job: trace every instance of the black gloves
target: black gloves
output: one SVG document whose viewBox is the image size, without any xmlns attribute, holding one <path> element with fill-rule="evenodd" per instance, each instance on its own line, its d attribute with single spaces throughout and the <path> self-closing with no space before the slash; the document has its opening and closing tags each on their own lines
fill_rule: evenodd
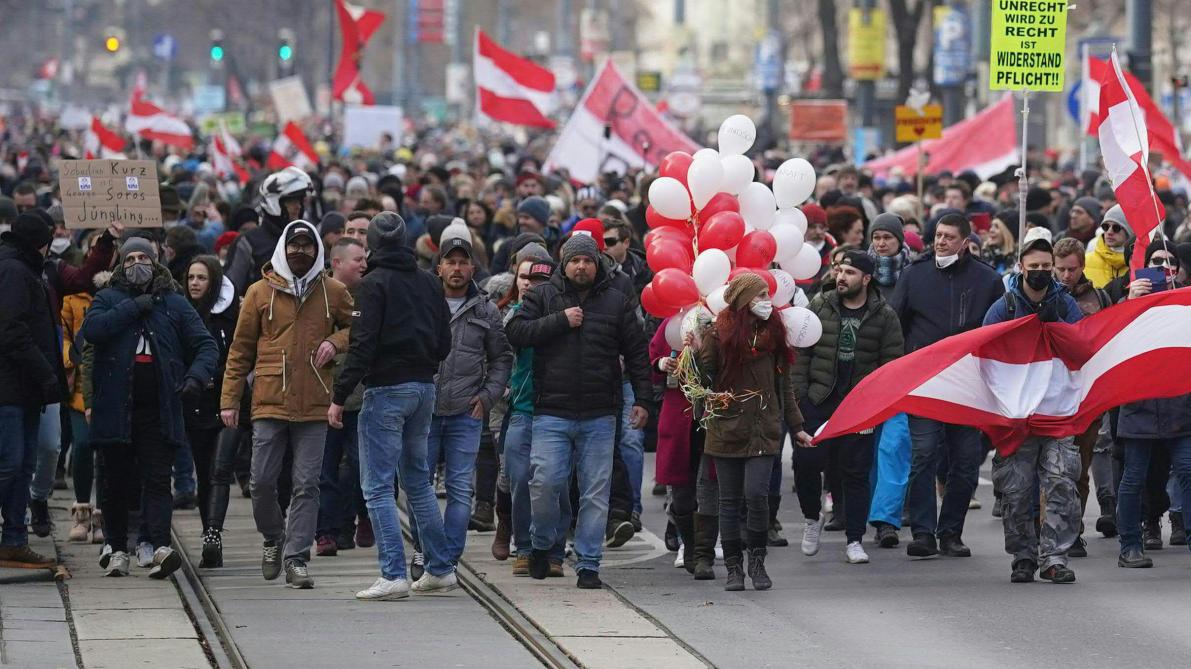
<svg viewBox="0 0 1191 669">
<path fill-rule="evenodd" d="M 196 399 L 202 392 L 204 388 L 203 384 L 193 377 L 187 377 L 177 390 L 184 399 L 191 400 Z"/>
<path fill-rule="evenodd" d="M 143 294 L 133 298 L 133 299 L 142 315 L 146 314 L 152 311 L 154 304 L 154 297 L 150 294 Z"/>
</svg>

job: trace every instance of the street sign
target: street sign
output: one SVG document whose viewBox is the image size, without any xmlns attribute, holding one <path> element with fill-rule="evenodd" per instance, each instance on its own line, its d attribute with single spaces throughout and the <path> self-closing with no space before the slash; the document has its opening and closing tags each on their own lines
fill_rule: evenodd
<svg viewBox="0 0 1191 669">
<path fill-rule="evenodd" d="M 201 85 L 193 87 L 192 104 L 196 114 L 206 114 L 224 111 L 226 104 L 226 96 L 224 87 L 220 85 Z"/>
<path fill-rule="evenodd" d="M 848 50 L 849 60 L 849 75 L 856 80 L 875 80 L 882 79 L 885 73 L 886 21 L 885 13 L 879 9 L 866 10 L 858 8 L 852 8 L 849 13 L 849 46 Z"/>
<path fill-rule="evenodd" d="M 820 142 L 844 142 L 847 138 L 847 102 L 843 100 L 795 100 L 790 103 L 790 139 L 797 141 Z"/>
<path fill-rule="evenodd" d="M 163 33 L 155 36 L 152 45 L 152 52 L 156 58 L 167 61 L 173 60 L 176 54 L 177 48 L 177 43 L 175 38 L 171 34 Z"/>
<path fill-rule="evenodd" d="M 931 104 L 923 106 L 921 114 L 912 107 L 905 105 L 898 105 L 895 109 L 895 140 L 900 143 L 912 142 L 928 139 L 935 139 L 942 136 L 943 122 L 943 110 L 940 104 Z"/>
<path fill-rule="evenodd" d="M 991 21 L 991 49 L 989 82 L 991 90 L 1017 90 L 1062 91 L 1065 65 L 1065 39 L 1068 4 L 1065 0 L 1042 0 L 1031 2 L 1011 2 L 1001 0 L 993 3 Z"/>
<path fill-rule="evenodd" d="M 659 71 L 638 71 L 636 74 L 636 84 L 639 90 L 648 93 L 656 93 L 660 91 L 662 86 L 662 73 Z"/>
<path fill-rule="evenodd" d="M 760 90 L 767 94 L 776 92 L 782 84 L 783 72 L 783 66 L 780 50 L 780 36 L 775 32 L 770 31 L 757 45 L 755 49 L 754 66 Z"/>
<path fill-rule="evenodd" d="M 967 11 L 963 7 L 949 6 L 939 6 L 934 9 L 935 40 L 933 78 L 936 86 L 958 86 L 964 84 L 970 67 L 970 30 Z"/>
</svg>

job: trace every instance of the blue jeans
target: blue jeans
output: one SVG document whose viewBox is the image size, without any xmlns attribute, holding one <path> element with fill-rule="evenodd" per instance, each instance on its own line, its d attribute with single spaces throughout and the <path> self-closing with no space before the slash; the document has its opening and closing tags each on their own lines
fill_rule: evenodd
<svg viewBox="0 0 1191 669">
<path fill-rule="evenodd" d="M 427 572 L 438 577 L 455 570 L 446 556 L 442 522 L 434 492 L 430 483 L 427 453 L 427 440 L 435 402 L 434 384 L 410 382 L 393 386 L 369 388 L 365 391 L 363 405 L 359 417 L 360 473 L 363 492 L 376 537 L 381 575 L 390 580 L 406 577 L 403 542 L 393 483 L 399 475 L 411 515 L 419 521 Z"/>
<path fill-rule="evenodd" d="M 632 489 L 633 505 L 633 510 L 639 513 L 642 511 L 641 494 L 643 480 L 644 446 L 645 435 L 643 429 L 635 429 L 630 427 L 630 421 L 631 411 L 636 401 L 631 382 L 623 381 L 623 406 L 621 420 L 621 431 L 618 449 L 627 471 L 629 482 Z"/>
<path fill-rule="evenodd" d="M 47 501 L 52 493 L 58 459 L 61 449 L 61 404 L 45 405 L 44 410 L 39 415 L 39 422 L 35 470 L 30 486 L 31 500 Z"/>
<path fill-rule="evenodd" d="M 174 492 L 181 494 L 197 494 L 197 484 L 191 447 L 189 443 L 183 442 L 177 447 L 172 468 L 172 475 Z"/>
<path fill-rule="evenodd" d="M 979 432 L 974 428 L 951 424 L 910 415 L 909 421 L 912 455 L 909 484 L 909 500 L 912 534 L 924 534 L 951 535 L 958 536 L 962 534 L 969 503 L 978 482 L 979 468 L 985 454 Z M 937 463 L 945 450 L 949 465 L 945 492 L 940 507 L 936 507 L 936 494 L 935 483 Z"/>
<path fill-rule="evenodd" d="M 875 462 L 872 471 L 872 494 L 869 515 L 869 523 L 883 522 L 900 529 L 904 501 L 910 472 L 912 449 L 907 414 L 899 413 L 889 419 L 878 428 Z"/>
<path fill-rule="evenodd" d="M 432 419 L 427 442 L 427 462 L 438 462 L 441 457 L 444 461 L 444 485 L 448 496 L 442 522 L 446 557 L 452 564 L 457 563 L 463 552 L 470 518 L 474 473 L 482 426 L 481 421 L 466 414 L 451 416 L 436 416 Z M 416 545 L 421 545 L 417 518 L 411 518 L 410 529 Z M 432 467 L 427 474 L 427 481 L 432 483 Z"/>
<path fill-rule="evenodd" d="M 4 520 L 0 546 L 22 546 L 28 543 L 26 521 L 31 482 L 36 464 L 39 424 L 43 415 L 40 408 L 6 405 L 0 407 L 0 511 Z"/>
<path fill-rule="evenodd" d="M 1124 467 L 1117 497 L 1117 522 L 1122 553 L 1130 549 L 1142 550 L 1141 515 L 1141 498 L 1144 491 L 1152 448 L 1169 448 L 1171 465 L 1171 481 L 1178 481 L 1181 485 L 1182 500 L 1191 499 L 1191 435 L 1169 439 L 1145 439 L 1119 438 L 1124 452 Z"/>
<path fill-rule="evenodd" d="M 509 482 L 512 506 L 511 512 L 515 547 L 517 556 L 529 556 L 532 548 L 531 523 L 532 515 L 530 491 L 531 449 L 533 434 L 533 415 L 514 413 L 508 417 L 504 446 L 504 463 Z M 565 556 L 565 545 L 571 517 L 570 494 L 561 494 L 559 498 L 560 506 L 555 529 L 555 542 L 549 550 L 549 559 L 563 560 Z"/>
<path fill-rule="evenodd" d="M 530 496 L 532 511 L 532 545 L 535 550 L 550 550 L 559 540 L 561 498 L 569 493 L 569 480 L 572 469 L 577 470 L 579 506 L 574 543 L 578 570 L 598 571 L 602 552 L 607 521 L 616 415 L 589 419 L 570 419 L 539 415 L 534 417 L 531 453 Z"/>
<path fill-rule="evenodd" d="M 358 511 L 366 513 L 366 509 L 358 509 L 357 505 L 362 498 L 359 470 L 358 410 L 343 413 L 343 429 L 328 428 L 321 470 L 318 521 L 316 537 L 336 537 L 345 526 L 350 530 Z M 347 470 L 341 473 L 341 463 L 346 458 Z"/>
</svg>

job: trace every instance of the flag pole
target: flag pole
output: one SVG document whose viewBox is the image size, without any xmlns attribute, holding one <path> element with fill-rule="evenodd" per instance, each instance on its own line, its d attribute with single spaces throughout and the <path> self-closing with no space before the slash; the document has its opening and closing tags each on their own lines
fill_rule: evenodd
<svg viewBox="0 0 1191 669">
<path fill-rule="evenodd" d="M 1022 89 L 1023 104 L 1022 109 L 1021 165 L 1017 171 L 1019 182 L 1019 229 L 1017 241 L 1019 246 L 1024 238 L 1026 229 L 1026 218 L 1027 196 L 1029 184 L 1027 168 L 1027 157 L 1028 143 L 1027 145 L 1029 106 L 1029 89 Z"/>
<path fill-rule="evenodd" d="M 1079 158 L 1078 163 L 1080 174 L 1087 169 L 1087 139 L 1084 134 L 1085 130 L 1084 120 L 1090 112 L 1086 109 L 1088 97 L 1084 87 L 1089 79 L 1088 64 L 1088 45 L 1085 43 L 1080 45 L 1081 71 L 1081 87 L 1079 101 L 1079 117 L 1077 135 L 1079 139 Z"/>
<path fill-rule="evenodd" d="M 923 147 L 923 140 L 917 141 L 917 168 L 916 172 L 917 190 L 918 206 L 920 210 L 922 206 L 924 183 L 923 174 L 925 167 L 925 161 Z M 921 215 L 920 211 L 917 215 Z"/>
</svg>

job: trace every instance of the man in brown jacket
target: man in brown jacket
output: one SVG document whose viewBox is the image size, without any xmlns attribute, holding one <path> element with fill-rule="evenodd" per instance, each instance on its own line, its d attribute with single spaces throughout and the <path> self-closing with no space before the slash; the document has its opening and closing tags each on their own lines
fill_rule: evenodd
<svg viewBox="0 0 1191 669">
<path fill-rule="evenodd" d="M 221 403 L 222 419 L 229 428 L 238 425 L 240 402 L 248 372 L 255 372 L 252 396 L 253 451 L 251 475 L 253 510 L 257 528 L 264 538 L 262 573 L 267 581 L 279 577 L 284 557 L 287 586 L 304 589 L 314 587 L 306 566 L 316 530 L 320 474 L 327 428 L 326 413 L 331 400 L 332 370 L 326 367 L 337 352 L 346 351 L 354 303 L 345 285 L 323 274 L 324 252 L 313 224 L 297 219 L 286 226 L 270 262 L 263 267 L 261 279 L 251 285 L 245 294 L 227 361 Z M 277 500 L 277 481 L 287 447 L 293 451 L 292 481 L 294 491 L 285 520 Z"/>
</svg>

